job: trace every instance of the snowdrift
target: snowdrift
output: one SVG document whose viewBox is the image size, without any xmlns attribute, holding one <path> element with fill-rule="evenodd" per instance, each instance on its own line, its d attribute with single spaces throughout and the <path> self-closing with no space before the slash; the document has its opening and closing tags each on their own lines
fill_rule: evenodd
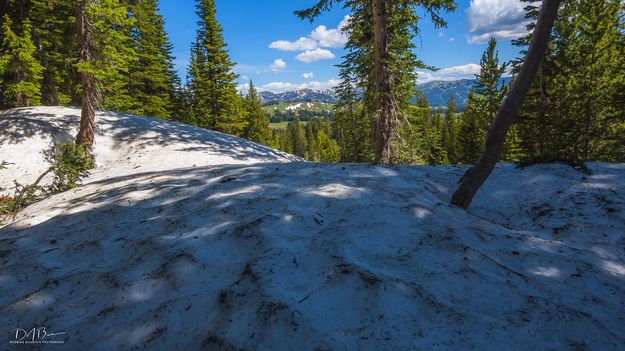
<svg viewBox="0 0 625 351">
<path fill-rule="evenodd" d="M 141 172 L 163 170 L 183 167 L 262 162 L 283 162 L 299 160 L 299 158 L 253 142 L 220 133 L 160 119 L 110 112 L 98 112 L 96 117 L 98 129 L 95 148 L 97 169 L 91 179 L 99 179 L 121 174 L 127 175 Z M 30 184 L 49 167 L 44 160 L 44 154 L 53 144 L 74 141 L 80 118 L 80 110 L 75 108 L 55 107 L 34 107 L 8 110 L 0 113 L 0 161 L 9 162 L 8 168 L 0 171 L 0 188 L 12 189 L 14 180 L 19 180 L 23 184 Z"/>
<path fill-rule="evenodd" d="M 149 349 L 162 350 L 625 350 L 625 165 L 590 163 L 591 175 L 563 165 L 543 165 L 518 170 L 512 165 L 500 165 L 469 213 L 446 205 L 464 167 L 392 167 L 291 162 L 275 150 L 259 155 L 259 145 L 181 125 L 189 135 L 185 141 L 204 151 L 183 161 L 178 138 L 154 144 L 139 127 L 126 137 L 134 141 L 125 157 L 109 156 L 85 185 L 29 207 L 11 223 L 0 230 L 0 327 L 4 330 L 42 326 L 53 332 L 63 332 L 64 347 L 79 350 Z M 124 115 L 127 122 L 158 130 L 169 123 Z M 51 138 L 48 132 L 38 132 L 26 138 L 23 143 Z M 117 132 L 103 128 L 98 143 Z M 247 146 L 233 149 L 221 143 L 221 139 Z M 112 120 L 120 116 L 102 115 L 101 121 Z M 152 165 L 163 160 L 176 163 L 172 165 Z"/>
</svg>

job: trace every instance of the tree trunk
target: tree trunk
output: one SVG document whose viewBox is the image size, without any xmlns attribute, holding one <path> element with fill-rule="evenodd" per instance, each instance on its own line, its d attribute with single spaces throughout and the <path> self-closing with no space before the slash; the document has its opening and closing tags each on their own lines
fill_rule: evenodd
<svg viewBox="0 0 625 351">
<path fill-rule="evenodd" d="M 386 0 L 372 0 L 373 24 L 373 42 L 374 46 L 373 59 L 373 77 L 374 91 L 373 102 L 374 113 L 373 140 L 377 160 L 385 164 L 391 163 L 392 152 L 391 139 L 397 128 L 398 120 L 391 89 L 391 79 L 388 68 L 385 61 L 388 55 L 388 28 Z"/>
<path fill-rule="evenodd" d="M 464 176 L 459 187 L 452 197 L 452 204 L 465 209 L 469 207 L 476 193 L 490 175 L 501 156 L 507 132 L 516 119 L 524 99 L 539 68 L 546 52 L 552 28 L 556 19 L 558 10 L 561 0 L 543 0 L 539 18 L 533 33 L 531 42 L 524 62 L 518 75 L 514 81 L 511 89 L 489 130 L 485 148 L 477 165 L 470 169 Z"/>
<path fill-rule="evenodd" d="M 82 92 L 82 107 L 80 124 L 80 128 L 76 138 L 76 144 L 84 147 L 85 154 L 89 157 L 93 158 L 93 149 L 95 134 L 95 111 L 98 104 L 98 94 L 96 80 L 92 73 L 83 70 L 80 74 L 81 78 Z M 80 51 L 80 62 L 87 63 L 93 60 L 92 50 L 90 40 L 90 25 L 87 18 L 85 3 L 86 0 L 77 0 L 76 5 L 76 25 Z"/>
</svg>

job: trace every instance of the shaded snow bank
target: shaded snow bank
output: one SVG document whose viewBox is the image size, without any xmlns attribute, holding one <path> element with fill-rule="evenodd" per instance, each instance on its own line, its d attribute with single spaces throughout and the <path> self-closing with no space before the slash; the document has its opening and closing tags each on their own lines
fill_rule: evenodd
<svg viewBox="0 0 625 351">
<path fill-rule="evenodd" d="M 122 174 L 126 175 L 149 171 L 155 171 L 185 167 L 228 164 L 244 164 L 262 162 L 284 162 L 300 160 L 296 157 L 243 139 L 212 131 L 179 123 L 154 118 L 103 111 L 97 113 L 97 132 L 95 149 L 97 168 L 89 179 L 100 179 Z M 13 181 L 17 179 L 23 184 L 30 184 L 49 167 L 44 160 L 43 151 L 49 150 L 54 143 L 74 142 L 80 118 L 80 109 L 61 107 L 32 107 L 7 110 L 0 112 L 0 161 L 9 162 L 8 168 L 0 171 L 0 188 L 9 189 L 13 187 Z"/>
<path fill-rule="evenodd" d="M 66 347 L 73 349 L 230 350 L 625 350 L 625 165 L 591 164 L 592 175 L 586 175 L 566 166 L 546 165 L 519 170 L 509 165 L 499 165 L 469 214 L 446 205 L 464 167 L 396 167 L 267 162 L 254 164 L 217 165 L 148 171 L 97 178 L 76 190 L 60 194 L 26 209 L 16 221 L 0 230 L 0 326 L 5 329 L 41 327 L 66 332 Z M 132 169 L 122 164 L 117 169 Z"/>
</svg>

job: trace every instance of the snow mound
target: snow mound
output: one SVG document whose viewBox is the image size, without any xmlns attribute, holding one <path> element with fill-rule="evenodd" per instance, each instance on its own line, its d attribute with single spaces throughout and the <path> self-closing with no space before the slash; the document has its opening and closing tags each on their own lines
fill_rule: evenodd
<svg viewBox="0 0 625 351">
<path fill-rule="evenodd" d="M 127 175 L 142 172 L 186 167 L 225 164 L 245 164 L 263 162 L 284 162 L 300 160 L 293 156 L 262 145 L 228 135 L 179 123 L 146 117 L 110 112 L 98 112 L 96 116 L 98 129 L 94 151 L 98 168 L 94 172 L 90 180 L 110 177 L 120 174 Z M 54 143 L 74 142 L 80 117 L 80 110 L 75 108 L 57 107 L 34 107 L 7 110 L 0 113 L 0 161 L 9 162 L 7 169 L 0 170 L 0 188 L 11 189 L 15 179 L 24 184 L 30 184 L 49 167 L 45 162 L 43 152 L 49 150 Z"/>
<path fill-rule="evenodd" d="M 0 231 L 0 325 L 6 331 L 44 326 L 48 332 L 65 333 L 51 339 L 66 341 L 62 347 L 79 350 L 514 350 L 625 350 L 625 165 L 592 163 L 589 175 L 564 165 L 545 165 L 517 169 L 511 165 L 499 165 L 469 213 L 447 205 L 464 167 L 395 167 L 287 162 L 276 154 L 275 160 L 247 164 L 254 154 L 204 156 L 240 164 L 206 164 L 182 169 L 153 164 L 154 169 L 136 171 L 133 167 L 185 155 L 174 146 L 154 144 L 135 136 L 127 158 L 111 157 L 84 186 L 30 206 Z M 207 133 L 207 143 L 217 143 L 221 134 Z M 156 161 L 138 161 L 138 153 Z"/>
</svg>

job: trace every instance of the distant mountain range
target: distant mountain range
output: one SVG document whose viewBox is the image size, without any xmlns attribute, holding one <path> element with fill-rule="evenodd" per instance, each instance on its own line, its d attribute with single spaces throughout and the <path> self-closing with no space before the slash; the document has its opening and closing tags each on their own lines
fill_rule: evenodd
<svg viewBox="0 0 625 351">
<path fill-rule="evenodd" d="M 475 82 L 472 78 L 453 81 L 433 81 L 418 85 L 417 89 L 423 91 L 431 106 L 446 106 L 451 96 L 455 96 L 458 107 L 463 108 L 468 101 L 468 95 Z M 264 105 L 286 102 L 310 102 L 317 101 L 329 103 L 336 103 L 337 100 L 333 90 L 321 90 L 304 89 L 280 93 L 274 93 L 266 91 L 260 93 L 261 100 Z M 501 83 L 509 83 L 511 78 L 504 78 Z"/>
<path fill-rule="evenodd" d="M 433 81 L 418 85 L 417 89 L 422 91 L 427 98 L 431 106 L 446 106 L 451 96 L 455 96 L 456 104 L 458 107 L 463 108 L 468 102 L 468 97 L 472 88 L 477 81 L 473 79 L 461 79 L 463 80 L 449 81 Z M 511 80 L 510 76 L 501 79 L 500 84 L 509 84 Z"/>
<path fill-rule="evenodd" d="M 266 105 L 284 102 L 317 102 L 336 103 L 337 100 L 333 90 L 322 90 L 303 89 L 299 90 L 289 91 L 282 93 L 275 93 L 267 91 L 260 92 L 261 102 Z"/>
<path fill-rule="evenodd" d="M 471 79 L 461 79 L 463 80 L 449 81 L 433 81 L 418 85 L 417 89 L 423 92 L 427 98 L 431 106 L 446 106 L 451 96 L 455 96 L 457 107 L 463 107 L 467 104 L 470 91 L 476 81 Z"/>
</svg>

